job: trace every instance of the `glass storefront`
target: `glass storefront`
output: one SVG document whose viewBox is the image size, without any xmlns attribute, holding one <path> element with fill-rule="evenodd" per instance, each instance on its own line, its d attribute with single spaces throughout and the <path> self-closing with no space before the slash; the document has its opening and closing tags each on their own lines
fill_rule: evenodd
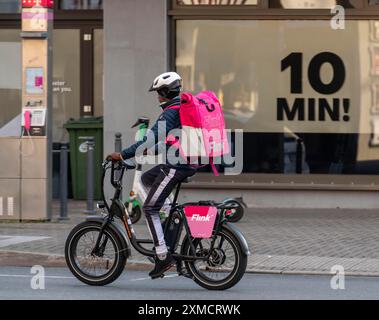
<svg viewBox="0 0 379 320">
<path fill-rule="evenodd" d="M 59 9 L 64 10 L 103 10 L 103 0 L 57 0 Z M 21 0 L 0 0 L 0 13 L 17 13 L 21 12 Z"/>
<path fill-rule="evenodd" d="M 377 21 L 361 20 L 347 20 L 344 29 L 333 29 L 330 21 L 316 20 L 226 20 L 178 20 L 176 24 L 176 69 L 183 77 L 185 89 L 190 91 L 211 90 L 217 93 L 223 106 L 228 128 L 242 128 L 244 132 L 244 173 L 282 174 L 379 175 L 379 25 Z"/>
<path fill-rule="evenodd" d="M 341 5 L 345 8 L 351 8 L 360 7 L 361 1 L 359 0 L 268 0 L 269 8 L 296 9 L 331 9 L 337 5 Z M 176 0 L 175 4 L 179 6 L 245 6 L 257 6 L 263 1 L 257 0 Z M 379 1 L 375 0 L 370 0 L 370 5 L 375 5 L 379 3 Z"/>
<path fill-rule="evenodd" d="M 21 133 L 19 124 L 21 121 L 19 117 L 21 110 L 21 80 L 22 76 L 21 71 L 21 44 L 20 31 L 16 29 L 0 29 L 0 99 L 1 103 L 0 110 L 0 136 L 17 136 Z"/>
<path fill-rule="evenodd" d="M 176 1 L 177 5 L 256 5 L 258 4 L 258 0 L 232 0 L 234 1 L 228 0 L 178 0 Z"/>
<path fill-rule="evenodd" d="M 103 110 L 104 106 L 103 97 L 103 81 L 104 79 L 103 74 L 104 64 L 103 59 L 104 53 L 103 40 L 104 34 L 103 29 L 95 29 L 94 32 L 94 114 L 96 117 L 103 116 Z"/>
<path fill-rule="evenodd" d="M 0 0 L 0 12 L 1 14 L 8 13 L 17 13 L 21 12 L 21 0 Z"/>
<path fill-rule="evenodd" d="M 81 109 L 83 95 L 82 84 L 87 84 L 93 94 L 94 116 L 99 117 L 103 116 L 103 29 L 93 29 L 93 46 L 89 46 L 90 54 L 93 49 L 93 63 L 90 72 L 82 67 L 82 60 L 88 58 L 83 51 L 81 35 L 81 29 L 70 29 L 53 29 L 53 78 L 52 85 L 53 95 L 52 99 L 53 123 L 53 143 L 59 143 L 68 142 L 67 130 L 62 126 L 71 118 L 78 119 L 81 115 Z M 21 136 L 21 87 L 22 83 L 21 60 L 21 38 L 19 29 L 0 29 L 0 71 L 0 99 L 1 103 L 0 122 L 0 136 Z M 93 74 L 93 80 L 87 76 Z"/>
<path fill-rule="evenodd" d="M 80 30 L 76 29 L 55 29 L 53 33 L 53 120 L 53 142 L 68 142 L 68 136 L 67 130 L 62 127 L 69 118 L 78 118 L 80 115 Z"/>
<path fill-rule="evenodd" d="M 359 1 L 353 0 L 269 0 L 269 7 L 272 8 L 295 9 L 331 9 L 337 5 L 341 5 L 345 8 L 354 8 Z"/>
<path fill-rule="evenodd" d="M 67 130 L 62 127 L 71 118 L 77 119 L 84 115 L 100 117 L 103 115 L 103 16 L 102 12 L 103 0 L 56 0 L 55 5 L 55 12 L 58 19 L 54 20 L 53 42 L 53 79 L 52 83 L 53 99 L 52 109 L 53 113 L 53 142 L 58 144 L 68 141 Z M 4 15 L 4 19 L 0 19 L 0 54 L 2 58 L 0 62 L 0 97 L 1 101 L 0 124 L 0 136 L 19 136 L 21 132 L 21 88 L 22 84 L 21 59 L 20 15 L 21 7 L 21 0 L 0 0 L 0 15 Z M 79 26 L 72 18 L 80 20 Z M 92 19 L 87 20 L 89 11 Z M 74 14 L 71 10 L 77 10 Z M 87 109 L 91 110 L 84 114 Z"/>
</svg>

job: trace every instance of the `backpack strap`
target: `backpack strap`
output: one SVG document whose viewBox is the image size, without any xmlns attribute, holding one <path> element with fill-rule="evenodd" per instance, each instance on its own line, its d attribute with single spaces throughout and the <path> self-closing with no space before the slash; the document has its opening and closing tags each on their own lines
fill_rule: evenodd
<svg viewBox="0 0 379 320">
<path fill-rule="evenodd" d="M 180 105 L 173 105 L 171 106 L 170 106 L 164 109 L 164 111 L 172 109 L 176 109 L 176 110 L 180 109 Z"/>
<path fill-rule="evenodd" d="M 213 161 L 213 157 L 211 155 L 210 160 L 210 164 L 213 172 L 215 176 L 219 176 L 219 173 Z"/>
</svg>

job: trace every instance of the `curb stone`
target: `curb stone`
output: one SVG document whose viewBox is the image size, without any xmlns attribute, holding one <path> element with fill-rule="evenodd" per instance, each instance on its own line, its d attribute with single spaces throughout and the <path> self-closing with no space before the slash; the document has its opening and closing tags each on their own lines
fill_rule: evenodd
<svg viewBox="0 0 379 320">
<path fill-rule="evenodd" d="M 64 255 L 52 254 L 43 254 L 29 252 L 11 251 L 0 251 L 0 267 L 8 266 L 19 267 L 29 267 L 38 264 L 48 267 L 67 267 Z M 270 269 L 262 269 L 254 267 L 255 268 L 247 268 L 246 273 L 257 274 L 294 275 L 309 275 L 332 276 L 334 275 L 329 271 L 301 270 Z M 128 260 L 126 267 L 127 270 L 150 270 L 153 265 L 149 262 L 145 262 L 138 260 Z M 345 271 L 345 276 L 379 277 L 379 272 L 349 271 Z"/>
</svg>

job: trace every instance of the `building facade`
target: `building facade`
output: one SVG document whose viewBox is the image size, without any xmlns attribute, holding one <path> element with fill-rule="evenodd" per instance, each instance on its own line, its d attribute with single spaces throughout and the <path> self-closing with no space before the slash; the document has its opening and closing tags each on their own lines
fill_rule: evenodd
<svg viewBox="0 0 379 320">
<path fill-rule="evenodd" d="M 114 132 L 121 131 L 127 137 L 133 137 L 133 132 L 128 128 L 138 114 L 155 117 L 159 111 L 154 109 L 155 97 L 145 93 L 153 76 L 167 70 L 177 70 L 183 77 L 186 91 L 212 90 L 217 93 L 223 104 L 228 128 L 244 129 L 243 174 L 238 176 L 223 176 L 216 178 L 210 173 L 200 173 L 195 177 L 193 185 L 185 190 L 186 197 L 204 198 L 205 193 L 207 197 L 220 198 L 230 195 L 243 195 L 250 206 L 285 207 L 339 207 L 378 208 L 378 196 L 379 150 L 376 145 L 378 115 L 377 106 L 378 27 L 379 2 L 375 1 L 193 1 L 108 1 L 104 5 L 105 44 L 105 144 L 110 152 Z"/>
<path fill-rule="evenodd" d="M 63 125 L 68 119 L 83 116 L 104 116 L 104 154 L 114 150 L 114 133 L 122 132 L 124 146 L 133 142 L 134 132 L 130 127 L 138 116 L 158 117 L 159 111 L 155 96 L 147 91 L 155 75 L 168 70 L 176 70 L 183 76 L 185 91 L 211 90 L 217 93 L 223 105 L 228 128 L 244 130 L 243 171 L 242 175 L 214 177 L 211 172 L 200 172 L 182 194 L 187 198 L 222 198 L 241 194 L 251 207 L 375 208 L 379 207 L 379 62 L 379 1 L 365 0 L 180 0 L 118 0 L 94 1 L 62 0 L 55 3 L 54 46 L 53 143 L 58 144 L 69 140 Z M 2 104 L 0 119 L 0 135 L 17 135 L 20 110 L 20 73 L 18 59 L 20 55 L 19 36 L 20 22 L 18 1 L 6 0 L 0 2 L 0 94 Z"/>
</svg>

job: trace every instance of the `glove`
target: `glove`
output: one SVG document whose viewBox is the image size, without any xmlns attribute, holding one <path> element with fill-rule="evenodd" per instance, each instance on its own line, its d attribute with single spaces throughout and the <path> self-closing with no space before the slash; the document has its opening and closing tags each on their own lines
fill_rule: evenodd
<svg viewBox="0 0 379 320">
<path fill-rule="evenodd" d="M 107 161 L 114 161 L 114 162 L 123 160 L 120 153 L 116 152 L 115 152 L 111 154 L 106 157 Z"/>
</svg>

